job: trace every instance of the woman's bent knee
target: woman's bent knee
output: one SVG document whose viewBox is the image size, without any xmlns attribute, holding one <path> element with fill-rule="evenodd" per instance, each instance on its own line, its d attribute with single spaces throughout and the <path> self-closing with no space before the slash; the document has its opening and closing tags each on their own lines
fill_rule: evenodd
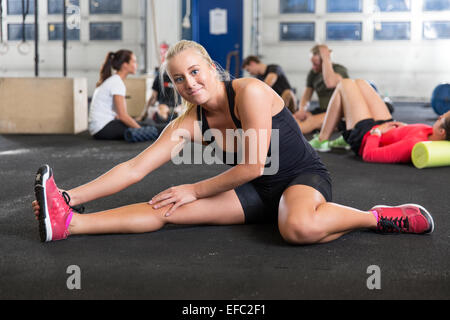
<svg viewBox="0 0 450 320">
<path fill-rule="evenodd" d="M 323 231 L 317 224 L 313 222 L 313 219 L 307 219 L 304 218 L 300 219 L 290 219 L 281 227 L 280 225 L 280 233 L 284 240 L 289 243 L 294 244 L 309 244 L 316 243 L 323 238 Z"/>
</svg>

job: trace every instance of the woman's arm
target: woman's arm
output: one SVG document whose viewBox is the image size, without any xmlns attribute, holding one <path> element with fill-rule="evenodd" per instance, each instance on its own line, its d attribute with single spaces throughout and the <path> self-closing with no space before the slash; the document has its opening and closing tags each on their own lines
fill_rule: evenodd
<svg viewBox="0 0 450 320">
<path fill-rule="evenodd" d="M 70 205 L 76 205 L 114 194 L 124 189 L 133 184 L 138 182 L 148 174 L 170 160 L 173 155 L 178 153 L 184 145 L 185 141 L 180 133 L 187 132 L 193 136 L 194 121 L 193 117 L 188 115 L 183 120 L 178 126 L 167 125 L 157 140 L 150 146 L 138 155 L 131 159 L 116 166 L 96 179 L 83 185 L 68 191 L 71 199 Z M 176 130 L 181 129 L 181 131 Z"/>
<path fill-rule="evenodd" d="M 125 97 L 120 95 L 114 95 L 113 97 L 115 109 L 116 109 L 117 117 L 120 120 L 124 123 L 129 127 L 134 128 L 140 128 L 140 125 L 129 115 L 127 111 Z"/>
</svg>

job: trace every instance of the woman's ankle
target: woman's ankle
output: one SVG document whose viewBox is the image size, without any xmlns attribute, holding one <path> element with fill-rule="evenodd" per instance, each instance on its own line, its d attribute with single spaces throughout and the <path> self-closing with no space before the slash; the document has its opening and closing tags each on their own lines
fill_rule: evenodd
<svg viewBox="0 0 450 320">
<path fill-rule="evenodd" d="M 72 215 L 71 220 L 67 223 L 69 224 L 67 228 L 69 235 L 77 234 L 77 227 L 76 227 L 78 223 L 77 223 L 79 219 L 80 215 L 80 214 L 77 213 L 72 211 Z"/>
<path fill-rule="evenodd" d="M 320 142 L 328 141 L 329 140 L 329 136 L 321 132 L 320 134 L 319 132 L 318 138 Z"/>
</svg>

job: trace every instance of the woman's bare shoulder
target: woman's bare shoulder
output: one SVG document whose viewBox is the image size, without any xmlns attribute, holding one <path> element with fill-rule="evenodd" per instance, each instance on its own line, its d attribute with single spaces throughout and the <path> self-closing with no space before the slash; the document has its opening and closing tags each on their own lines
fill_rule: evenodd
<svg viewBox="0 0 450 320">
<path fill-rule="evenodd" d="M 270 87 L 262 81 L 258 79 L 254 78 L 241 78 L 239 79 L 235 79 L 233 82 L 233 87 L 237 94 L 244 90 L 265 90 Z"/>
<path fill-rule="evenodd" d="M 239 104 L 243 102 L 246 103 L 251 101 L 255 99 L 262 99 L 266 101 L 271 103 L 273 100 L 275 92 L 266 84 L 264 82 L 254 78 L 241 78 L 233 81 L 233 88 L 236 94 L 236 102 Z"/>
</svg>

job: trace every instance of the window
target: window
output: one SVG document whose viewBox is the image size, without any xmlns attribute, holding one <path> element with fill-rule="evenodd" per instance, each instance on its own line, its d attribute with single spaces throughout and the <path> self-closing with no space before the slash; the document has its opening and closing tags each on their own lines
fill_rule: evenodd
<svg viewBox="0 0 450 320">
<path fill-rule="evenodd" d="M 62 14 L 63 10 L 63 5 L 61 0 L 48 0 L 48 14 Z M 67 7 L 71 6 L 75 6 L 79 7 L 80 6 L 79 2 L 81 1 L 79 0 L 69 0 Z"/>
<path fill-rule="evenodd" d="M 315 33 L 315 27 L 314 23 L 280 23 L 280 41 L 314 41 Z"/>
<path fill-rule="evenodd" d="M 280 13 L 314 13 L 315 11 L 315 0 L 280 0 Z"/>
<path fill-rule="evenodd" d="M 423 27 L 423 38 L 428 40 L 443 39 L 450 39 L 450 21 L 433 21 L 429 22 L 424 22 Z"/>
<path fill-rule="evenodd" d="M 97 23 L 90 23 L 90 40 L 122 40 L 122 22 L 99 22 Z"/>
<path fill-rule="evenodd" d="M 360 0 L 327 0 L 327 12 L 333 13 L 342 12 L 362 12 L 362 1 Z"/>
<path fill-rule="evenodd" d="M 407 11 L 411 11 L 411 0 L 377 0 L 376 3 L 377 8 L 382 12 L 396 12 Z"/>
<path fill-rule="evenodd" d="M 8 24 L 8 40 L 11 41 L 22 41 L 23 39 L 23 35 L 22 33 L 23 27 L 22 23 L 10 23 L 12 24 Z M 34 40 L 35 38 L 35 25 L 33 24 L 25 24 L 25 40 Z"/>
<path fill-rule="evenodd" d="M 7 14 L 10 15 L 23 15 L 22 0 L 7 0 Z M 28 14 L 34 14 L 34 0 L 25 0 L 24 3 L 25 5 L 24 7 L 25 11 L 28 7 Z"/>
<path fill-rule="evenodd" d="M 89 0 L 89 10 L 90 14 L 121 14 L 122 12 L 122 1 L 120 0 Z"/>
<path fill-rule="evenodd" d="M 63 24 L 61 23 L 49 23 L 48 26 L 48 40 L 51 41 L 62 40 L 63 38 Z M 78 29 L 66 29 L 66 37 L 68 41 L 75 41 L 80 40 L 80 30 Z"/>
<path fill-rule="evenodd" d="M 424 0 L 424 11 L 439 11 L 450 10 L 450 0 Z"/>
<path fill-rule="evenodd" d="M 374 40 L 410 40 L 410 31 L 411 29 L 410 22 L 375 22 L 374 25 Z"/>
<path fill-rule="evenodd" d="M 326 24 L 326 36 L 327 40 L 362 40 L 362 23 L 358 22 L 330 22 Z"/>
</svg>

